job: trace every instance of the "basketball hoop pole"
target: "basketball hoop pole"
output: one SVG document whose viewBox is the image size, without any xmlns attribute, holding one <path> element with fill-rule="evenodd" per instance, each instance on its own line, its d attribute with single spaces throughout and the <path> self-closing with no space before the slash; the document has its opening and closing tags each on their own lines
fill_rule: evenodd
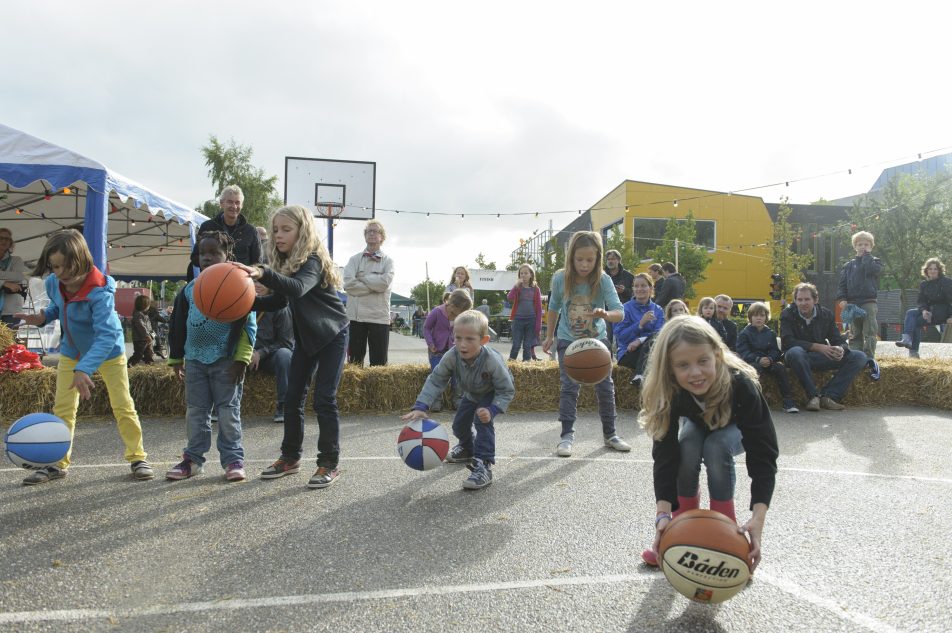
<svg viewBox="0 0 952 633">
<path fill-rule="evenodd" d="M 329 253 L 332 259 L 333 257 L 333 216 L 329 212 L 327 219 L 327 244 Z"/>
</svg>

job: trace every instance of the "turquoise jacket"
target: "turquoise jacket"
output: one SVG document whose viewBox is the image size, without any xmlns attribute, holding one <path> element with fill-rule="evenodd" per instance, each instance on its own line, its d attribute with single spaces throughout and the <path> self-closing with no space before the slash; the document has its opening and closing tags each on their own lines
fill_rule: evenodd
<svg viewBox="0 0 952 633">
<path fill-rule="evenodd" d="M 74 370 L 91 375 L 106 361 L 125 354 L 124 335 L 118 314 L 115 309 L 115 280 L 93 267 L 78 292 L 67 299 L 65 289 L 54 273 L 45 278 L 45 288 L 51 302 L 44 312 L 46 324 L 59 318 L 61 331 L 60 354 L 79 362 Z"/>
</svg>

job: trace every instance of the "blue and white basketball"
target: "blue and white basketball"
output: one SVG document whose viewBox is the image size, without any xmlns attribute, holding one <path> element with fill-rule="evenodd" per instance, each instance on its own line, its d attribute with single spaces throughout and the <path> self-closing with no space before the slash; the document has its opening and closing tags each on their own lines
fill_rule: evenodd
<svg viewBox="0 0 952 633">
<path fill-rule="evenodd" d="M 35 469 L 56 464 L 66 456 L 71 444 L 71 436 L 69 428 L 60 418 L 48 413 L 35 413 L 24 416 L 13 423 L 7 431 L 4 441 L 6 455 L 15 465 L 29 469 Z"/>
<path fill-rule="evenodd" d="M 404 427 L 399 434 L 397 449 L 398 454 L 405 464 L 414 469 L 423 471 L 432 469 L 440 465 L 445 458 L 450 448 L 448 435 L 444 427 L 431 419 L 415 420 Z"/>
</svg>

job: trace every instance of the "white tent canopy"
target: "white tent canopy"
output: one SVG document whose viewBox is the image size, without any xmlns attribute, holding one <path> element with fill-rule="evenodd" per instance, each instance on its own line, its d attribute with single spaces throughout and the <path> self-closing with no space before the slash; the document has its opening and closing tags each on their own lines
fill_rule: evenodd
<svg viewBox="0 0 952 633">
<path fill-rule="evenodd" d="M 98 162 L 19 131 L 0 124 L 0 227 L 10 229 L 16 243 L 15 253 L 30 266 L 39 256 L 48 234 L 63 228 L 74 228 L 83 232 L 97 266 L 120 279 L 171 279 L 183 277 L 188 264 L 194 232 L 206 218 L 188 207 L 164 197 L 114 172 Z"/>
</svg>

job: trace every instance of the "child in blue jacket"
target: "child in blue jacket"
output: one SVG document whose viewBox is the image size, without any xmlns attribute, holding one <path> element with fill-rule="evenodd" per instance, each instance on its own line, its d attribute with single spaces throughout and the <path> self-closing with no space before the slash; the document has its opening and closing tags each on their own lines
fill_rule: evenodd
<svg viewBox="0 0 952 633">
<path fill-rule="evenodd" d="M 785 365 L 781 361 L 781 354 L 776 335 L 766 324 L 770 317 L 770 308 L 766 303 L 755 302 L 748 308 L 747 315 L 749 323 L 739 334 L 737 340 L 737 354 L 745 361 L 756 369 L 759 375 L 770 374 L 777 381 L 783 400 L 783 407 L 786 413 L 799 413 L 794 399 Z"/>
</svg>

